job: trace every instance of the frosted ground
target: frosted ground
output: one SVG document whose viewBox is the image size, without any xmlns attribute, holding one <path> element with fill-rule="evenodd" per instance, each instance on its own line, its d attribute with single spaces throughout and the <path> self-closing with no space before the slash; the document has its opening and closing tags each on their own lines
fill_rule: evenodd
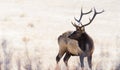
<svg viewBox="0 0 120 70">
<path fill-rule="evenodd" d="M 53 70 L 55 69 L 56 63 L 55 59 L 59 49 L 57 42 L 57 37 L 65 31 L 74 30 L 76 29 L 71 25 L 71 21 L 75 22 L 74 17 L 78 18 L 80 14 L 81 7 L 83 7 L 84 11 L 87 11 L 94 7 L 99 11 L 103 10 L 104 8 L 105 12 L 99 15 L 97 15 L 93 22 L 88 26 L 86 27 L 86 31 L 94 40 L 95 46 L 95 50 L 93 56 L 93 70 L 120 70 L 120 40 L 120 0 L 0 0 L 0 52 L 0 66 L 1 70 L 28 70 L 29 67 L 33 70 Z M 76 70 L 78 66 L 79 62 L 79 57 L 71 57 L 69 61 L 69 64 L 70 70 Z M 91 14 L 87 16 L 82 20 L 83 24 L 89 22 L 88 18 L 92 16 L 93 14 L 92 12 Z M 61 60 L 59 64 L 61 68 L 61 70 L 64 70 L 65 65 L 64 64 L 62 60 Z M 85 69 L 87 70 L 88 64 L 87 66 L 86 58 L 85 60 Z"/>
</svg>

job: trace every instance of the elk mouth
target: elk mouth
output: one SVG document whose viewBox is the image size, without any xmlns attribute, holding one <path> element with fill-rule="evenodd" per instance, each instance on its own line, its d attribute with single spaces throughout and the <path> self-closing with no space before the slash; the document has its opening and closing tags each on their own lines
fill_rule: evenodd
<svg viewBox="0 0 120 70">
<path fill-rule="evenodd" d="M 72 37 L 73 36 L 69 35 L 68 38 L 72 39 Z"/>
</svg>

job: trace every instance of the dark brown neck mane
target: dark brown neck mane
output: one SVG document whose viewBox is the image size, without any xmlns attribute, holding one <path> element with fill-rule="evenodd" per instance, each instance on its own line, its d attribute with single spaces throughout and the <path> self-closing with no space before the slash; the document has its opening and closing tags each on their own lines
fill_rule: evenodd
<svg viewBox="0 0 120 70">
<path fill-rule="evenodd" d="M 87 51 L 87 47 L 88 48 L 90 49 L 88 51 L 92 49 L 93 43 L 93 41 L 89 35 L 85 32 L 86 33 L 84 33 L 77 39 L 76 39 L 78 42 L 79 46 L 83 51 Z"/>
</svg>

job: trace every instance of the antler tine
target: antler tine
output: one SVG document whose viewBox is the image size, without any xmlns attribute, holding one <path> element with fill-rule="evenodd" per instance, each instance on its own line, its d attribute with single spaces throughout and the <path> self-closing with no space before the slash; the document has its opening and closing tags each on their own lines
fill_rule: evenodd
<svg viewBox="0 0 120 70">
<path fill-rule="evenodd" d="M 100 14 L 104 12 L 104 10 L 100 11 L 102 12 L 97 12 L 95 8 L 94 9 L 94 14 L 91 20 L 89 17 L 90 22 L 82 26 L 83 27 L 89 25 L 93 20 L 97 14 Z"/>
<path fill-rule="evenodd" d="M 76 23 L 71 22 L 74 27 L 78 27 L 78 25 L 74 24 Z"/>
<path fill-rule="evenodd" d="M 81 10 L 81 14 L 79 19 L 76 19 L 74 16 L 75 21 L 76 20 L 79 24 L 82 17 L 83 13 L 82 15 L 82 7 Z"/>
<path fill-rule="evenodd" d="M 76 20 L 79 24 L 81 20 L 83 15 L 84 15 L 88 14 L 92 12 L 92 9 L 89 11 L 85 13 L 83 13 L 82 7 L 81 9 L 81 14 L 79 20 L 74 17 L 75 21 Z"/>
<path fill-rule="evenodd" d="M 96 12 L 96 11 L 95 7 L 94 10 L 96 14 L 100 14 L 104 12 L 104 10 L 103 10 L 100 12 Z"/>
</svg>

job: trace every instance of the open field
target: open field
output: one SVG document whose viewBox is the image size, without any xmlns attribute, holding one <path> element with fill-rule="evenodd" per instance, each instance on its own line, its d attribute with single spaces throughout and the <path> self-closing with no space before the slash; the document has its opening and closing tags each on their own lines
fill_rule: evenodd
<svg viewBox="0 0 120 70">
<path fill-rule="evenodd" d="M 86 32 L 93 38 L 95 45 L 95 50 L 93 56 L 93 70 L 120 70 L 120 13 L 120 7 L 119 9 L 120 0 L 106 0 L 102 1 L 98 0 L 0 0 L 0 70 L 54 70 L 56 65 L 56 63 L 55 59 L 59 49 L 57 42 L 57 37 L 63 33 L 63 32 L 71 30 L 75 30 L 76 29 L 72 26 L 71 21 L 75 22 L 73 17 L 79 17 L 80 13 L 81 7 L 83 7 L 84 11 L 87 11 L 94 7 L 99 11 L 103 10 L 104 8 L 105 12 L 99 15 L 97 15 L 93 22 L 88 26 L 86 28 Z M 76 70 L 79 64 L 79 57 L 70 57 L 69 64 L 70 70 Z M 89 15 L 85 17 L 84 16 L 83 24 L 88 22 L 90 20 L 87 18 L 91 17 L 93 13 Z M 62 60 L 61 60 L 59 64 L 61 68 L 61 70 L 65 70 L 65 66 Z M 85 70 L 88 70 L 88 65 L 86 59 L 85 60 Z"/>
</svg>

